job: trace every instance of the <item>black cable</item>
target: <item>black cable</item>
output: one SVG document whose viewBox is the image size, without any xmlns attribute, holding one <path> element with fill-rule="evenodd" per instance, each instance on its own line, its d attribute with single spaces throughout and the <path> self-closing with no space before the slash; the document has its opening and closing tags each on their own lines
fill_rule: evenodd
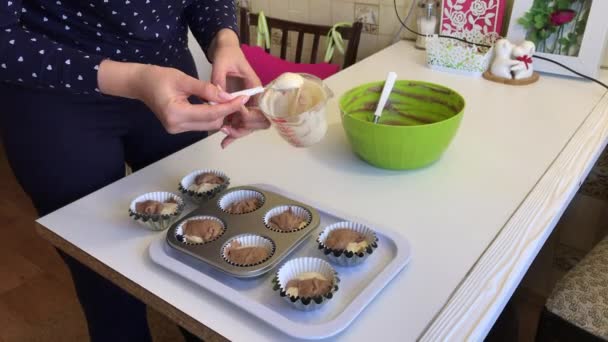
<svg viewBox="0 0 608 342">
<path fill-rule="evenodd" d="M 534 58 L 537 58 L 557 65 L 581 77 L 594 82 L 598 84 L 607 89 L 608 89 L 608 85 L 596 79 L 578 72 L 563 64 L 554 60 L 541 56 L 537 55 L 533 55 Z"/>
<path fill-rule="evenodd" d="M 608 90 L 608 85 L 596 79 L 578 72 L 567 66 L 561 63 L 543 56 L 533 55 L 533 57 L 552 63 L 561 67 L 568 71 L 585 79 L 589 80 L 598 84 Z M 399 21 L 404 28 L 410 32 L 416 35 L 426 37 L 426 35 L 422 34 L 411 29 L 406 24 L 401 18 L 398 11 L 397 4 L 396 0 L 394 0 L 394 7 L 395 13 Z M 488 45 L 470 42 L 465 39 L 457 37 L 449 36 L 440 34 L 438 37 L 451 39 L 459 41 L 464 43 L 482 47 L 490 48 L 491 46 Z M 417 1 L 413 0 L 411 1 Z"/>
</svg>

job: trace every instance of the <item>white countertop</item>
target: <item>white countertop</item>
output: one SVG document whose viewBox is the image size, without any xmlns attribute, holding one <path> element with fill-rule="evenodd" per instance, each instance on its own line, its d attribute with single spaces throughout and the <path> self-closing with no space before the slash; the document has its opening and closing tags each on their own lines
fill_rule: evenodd
<svg viewBox="0 0 608 342">
<path fill-rule="evenodd" d="M 152 264 L 147 255 L 147 247 L 157 234 L 143 229 L 127 216 L 129 202 L 140 193 L 158 190 L 175 191 L 182 176 L 197 168 L 217 168 L 229 174 L 233 186 L 257 183 L 267 183 L 314 200 L 319 204 L 392 228 L 409 239 L 413 250 L 412 262 L 338 338 L 346 340 L 365 339 L 412 341 L 419 338 L 553 162 L 597 104 L 604 93 L 602 88 L 588 82 L 547 76 L 530 86 L 514 87 L 492 83 L 482 79 L 432 71 L 424 65 L 424 53 L 414 49 L 411 42 L 400 42 L 360 62 L 326 81 L 337 97 L 347 90 L 361 83 L 384 79 L 388 71 L 396 71 L 401 79 L 423 80 L 448 86 L 462 94 L 468 104 L 458 133 L 442 159 L 430 167 L 414 171 L 386 171 L 367 165 L 352 154 L 340 124 L 336 101 L 331 101 L 328 110 L 329 131 L 323 142 L 307 149 L 297 149 L 288 145 L 272 130 L 257 133 L 233 144 L 226 150 L 219 149 L 220 135 L 213 136 L 173 155 L 40 219 L 41 224 L 125 276 L 227 338 L 236 341 L 286 340 L 286 336 L 195 285 Z M 504 306 L 504 298 L 495 298 L 497 308 Z M 592 151 L 599 151 L 603 142 L 598 140 Z"/>
</svg>

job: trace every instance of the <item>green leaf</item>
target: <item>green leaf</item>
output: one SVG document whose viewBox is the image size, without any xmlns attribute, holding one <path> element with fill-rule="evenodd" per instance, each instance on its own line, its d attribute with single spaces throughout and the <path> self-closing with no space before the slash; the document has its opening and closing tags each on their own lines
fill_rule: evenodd
<svg viewBox="0 0 608 342">
<path fill-rule="evenodd" d="M 550 32 L 547 32 L 549 31 L 543 29 L 539 32 L 540 34 L 541 39 L 546 39 L 550 36 Z"/>
<path fill-rule="evenodd" d="M 529 20 L 527 18 L 523 17 L 522 17 L 517 20 L 518 24 L 519 24 L 526 28 L 529 28 L 530 24 Z"/>
<path fill-rule="evenodd" d="M 565 37 L 563 37 L 559 39 L 559 43 L 563 45 L 567 45 L 569 42 L 569 40 Z"/>
<path fill-rule="evenodd" d="M 546 25 L 542 22 L 535 22 L 534 27 L 538 29 L 541 29 Z"/>
<path fill-rule="evenodd" d="M 341 54 L 344 54 L 344 42 L 340 33 L 336 30 L 335 30 L 332 35 L 332 37 L 335 46 Z"/>
<path fill-rule="evenodd" d="M 534 30 L 535 31 L 530 31 L 529 36 L 528 34 L 528 39 L 536 44 L 539 40 L 538 32 Z"/>
<path fill-rule="evenodd" d="M 560 9 L 569 9 L 570 7 L 571 1 L 569 0 L 557 0 L 556 5 L 557 8 Z"/>
<path fill-rule="evenodd" d="M 324 60 L 326 63 L 330 63 L 332 59 L 334 51 L 334 46 L 332 42 L 328 47 L 326 51 L 326 54 Z"/>
</svg>

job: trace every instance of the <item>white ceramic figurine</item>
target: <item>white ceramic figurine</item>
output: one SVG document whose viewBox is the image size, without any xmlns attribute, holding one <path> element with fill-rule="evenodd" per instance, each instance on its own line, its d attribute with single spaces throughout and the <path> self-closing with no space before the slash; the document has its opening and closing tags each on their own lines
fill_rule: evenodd
<svg viewBox="0 0 608 342">
<path fill-rule="evenodd" d="M 535 52 L 535 45 L 530 41 L 524 41 L 523 43 L 513 48 L 512 55 L 513 58 L 518 61 L 518 64 L 514 66 L 511 70 L 513 71 L 514 77 L 517 80 L 530 78 L 534 74 L 532 57 Z"/>
<path fill-rule="evenodd" d="M 512 79 L 511 68 L 515 66 L 521 62 L 513 59 L 512 58 L 513 45 L 506 39 L 500 39 L 495 43 L 494 48 L 495 52 L 495 56 L 490 69 L 490 72 L 495 76 L 507 79 Z"/>
</svg>

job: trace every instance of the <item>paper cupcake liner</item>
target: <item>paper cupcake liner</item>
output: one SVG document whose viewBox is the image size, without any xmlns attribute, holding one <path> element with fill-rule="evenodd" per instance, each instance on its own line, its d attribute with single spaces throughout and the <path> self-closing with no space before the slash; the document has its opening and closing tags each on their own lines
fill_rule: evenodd
<svg viewBox="0 0 608 342">
<path fill-rule="evenodd" d="M 252 211 L 246 212 L 241 214 L 244 214 L 255 211 L 262 207 L 265 201 L 264 195 L 258 191 L 252 190 L 237 190 L 230 192 L 221 197 L 218 203 L 219 206 L 224 212 L 232 214 L 229 212 L 227 210 L 231 204 L 239 201 L 246 200 L 253 198 L 258 198 L 260 201 L 260 206 Z M 233 214 L 234 215 L 240 215 L 238 214 Z"/>
<path fill-rule="evenodd" d="M 274 231 L 281 233 L 291 233 L 299 231 L 307 227 L 310 223 L 312 219 L 312 215 L 309 210 L 302 207 L 296 206 L 286 206 L 279 206 L 272 209 L 267 212 L 264 217 L 264 223 L 267 228 Z M 297 227 L 293 229 L 289 230 L 284 230 L 272 228 L 270 224 L 270 221 L 274 216 L 279 215 L 289 210 L 291 208 L 293 214 L 299 217 L 304 219 L 307 223 L 302 227 Z"/>
<path fill-rule="evenodd" d="M 208 200 L 213 198 L 219 193 L 223 191 L 228 187 L 230 183 L 230 179 L 226 174 L 222 172 L 217 170 L 207 169 L 200 170 L 194 171 L 187 175 L 180 181 L 179 186 L 179 191 L 187 196 L 197 203 L 201 203 Z M 189 187 L 194 183 L 197 176 L 206 173 L 210 173 L 215 175 L 224 179 L 225 183 L 217 185 L 212 189 L 205 192 L 201 192 L 189 190 Z"/>
<path fill-rule="evenodd" d="M 343 266 L 352 266 L 360 264 L 371 255 L 378 246 L 378 240 L 374 231 L 366 226 L 358 223 L 345 221 L 335 223 L 325 228 L 320 234 L 317 240 L 319 249 L 323 250 L 323 252 L 331 262 Z M 368 245 L 364 251 L 358 253 L 348 252 L 350 251 L 332 249 L 325 245 L 325 240 L 334 229 L 344 228 L 353 230 L 364 235 Z"/>
<path fill-rule="evenodd" d="M 262 236 L 251 234 L 243 234 L 235 237 L 227 241 L 222 248 L 222 256 L 225 261 L 230 264 L 234 266 L 243 267 L 247 267 L 259 265 L 267 261 L 274 255 L 275 251 L 275 243 L 270 239 Z M 250 264 L 239 264 L 235 263 L 228 258 L 228 250 L 230 245 L 233 241 L 237 241 L 244 247 L 248 247 L 259 246 L 267 248 L 269 252 L 267 258 L 263 260 L 256 263 Z"/>
<path fill-rule="evenodd" d="M 309 257 L 302 257 L 293 259 L 285 263 L 278 271 L 273 281 L 273 290 L 279 291 L 279 295 L 296 308 L 303 311 L 310 311 L 318 309 L 324 305 L 329 299 L 333 298 L 334 294 L 339 289 L 338 284 L 340 280 L 337 273 L 329 263 L 319 258 Z M 319 273 L 332 282 L 332 289 L 326 295 L 315 297 L 292 297 L 286 294 L 286 286 L 289 281 L 296 278 L 301 274 L 309 272 L 315 272 Z"/>
<path fill-rule="evenodd" d="M 187 219 L 183 221 L 179 224 L 175 230 L 175 236 L 178 241 L 186 245 L 201 245 L 209 243 L 218 239 L 224 234 L 226 230 L 226 226 L 224 222 L 220 219 L 216 217 L 210 216 L 195 216 Z M 212 220 L 218 222 L 222 227 L 222 232 L 218 236 L 211 240 L 204 242 L 200 243 L 196 243 L 188 242 L 184 236 L 183 229 L 186 223 L 191 221 L 195 221 L 197 220 Z"/>
<path fill-rule="evenodd" d="M 133 217 L 133 219 L 145 225 L 151 229 L 157 231 L 165 230 L 172 224 L 174 223 L 181 214 L 185 206 L 183 199 L 179 196 L 169 192 L 151 192 L 139 196 L 132 201 L 129 208 L 129 216 Z M 177 209 L 171 214 L 167 215 L 153 214 L 155 215 L 147 214 L 143 214 L 136 211 L 136 204 L 148 200 L 153 200 L 161 202 L 165 202 L 170 198 L 174 199 L 177 204 Z"/>
</svg>

